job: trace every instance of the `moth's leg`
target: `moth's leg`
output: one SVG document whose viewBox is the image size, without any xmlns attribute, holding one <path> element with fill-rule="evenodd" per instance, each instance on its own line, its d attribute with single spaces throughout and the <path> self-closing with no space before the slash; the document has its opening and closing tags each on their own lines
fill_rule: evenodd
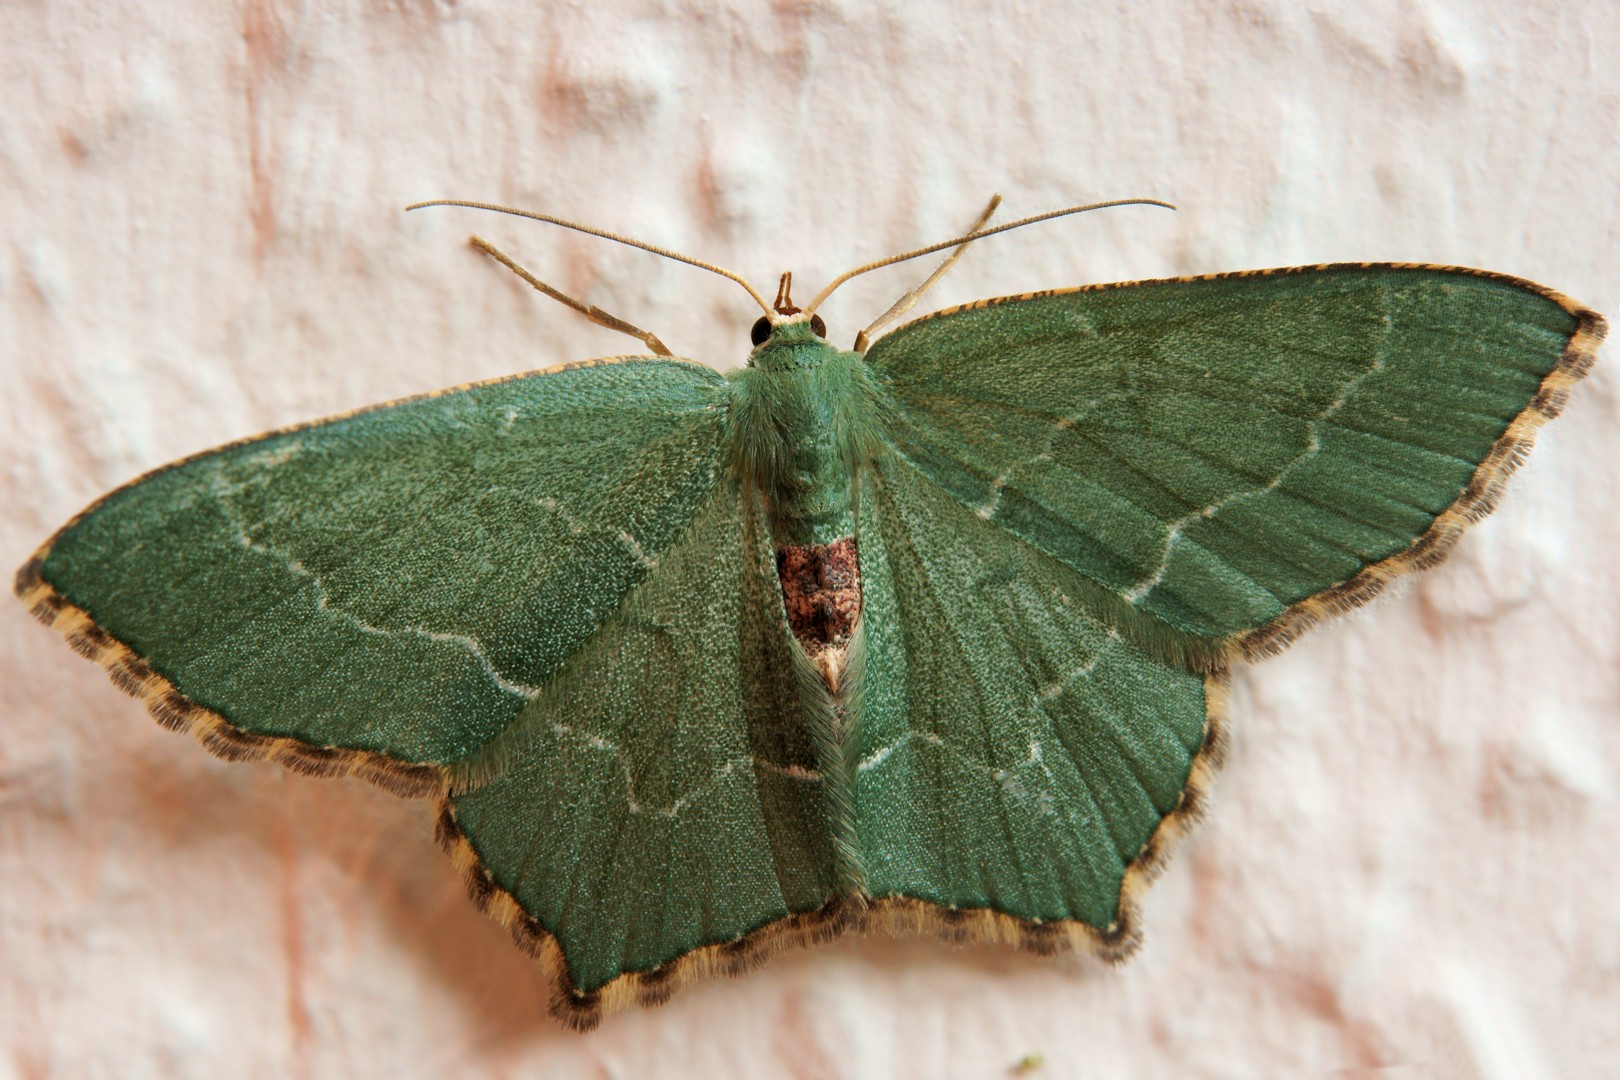
<svg viewBox="0 0 1620 1080">
<path fill-rule="evenodd" d="M 672 352 L 654 335 L 610 314 L 595 306 L 585 304 L 542 282 L 508 256 L 479 236 L 474 235 L 469 239 L 472 245 L 498 261 L 541 293 L 573 309 L 600 326 L 626 334 L 642 341 L 655 355 L 672 356 Z"/>
</svg>

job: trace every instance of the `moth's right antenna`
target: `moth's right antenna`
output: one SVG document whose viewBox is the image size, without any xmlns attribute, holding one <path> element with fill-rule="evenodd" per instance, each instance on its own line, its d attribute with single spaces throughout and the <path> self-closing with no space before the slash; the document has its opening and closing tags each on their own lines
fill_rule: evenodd
<svg viewBox="0 0 1620 1080">
<path fill-rule="evenodd" d="M 918 299 L 949 270 L 965 251 L 970 241 L 964 241 L 919 285 L 907 291 L 886 311 L 857 334 L 852 350 L 859 354 L 865 354 L 871 336 L 876 330 L 895 320 L 915 305 Z M 987 206 L 968 231 L 968 236 L 976 233 L 986 225 L 1002 201 L 1002 197 L 997 193 L 992 196 Z"/>
<path fill-rule="evenodd" d="M 1081 205 L 1052 211 L 1018 220 L 995 228 L 974 232 L 945 241 L 873 262 L 842 274 L 825 287 L 803 310 L 811 314 L 840 286 L 854 277 L 871 271 L 948 248 L 957 247 L 966 243 L 1044 220 L 1110 207 L 1130 205 L 1152 205 L 1174 210 L 1174 205 L 1159 200 L 1143 198 L 1131 198 Z"/>
</svg>

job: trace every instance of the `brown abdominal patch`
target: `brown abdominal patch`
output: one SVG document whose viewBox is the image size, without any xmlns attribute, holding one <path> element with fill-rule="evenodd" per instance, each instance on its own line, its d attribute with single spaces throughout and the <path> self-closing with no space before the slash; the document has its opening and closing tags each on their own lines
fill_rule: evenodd
<svg viewBox="0 0 1620 1080">
<path fill-rule="evenodd" d="M 776 552 L 776 563 L 786 611 L 793 634 L 812 658 L 827 649 L 842 648 L 847 644 L 861 610 L 861 585 L 859 561 L 855 538 L 850 536 L 825 544 L 799 545 L 782 548 Z"/>
</svg>

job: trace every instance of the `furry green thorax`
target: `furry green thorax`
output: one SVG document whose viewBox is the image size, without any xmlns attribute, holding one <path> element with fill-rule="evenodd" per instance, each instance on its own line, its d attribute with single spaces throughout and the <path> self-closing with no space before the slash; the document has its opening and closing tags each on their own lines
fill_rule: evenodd
<svg viewBox="0 0 1620 1080">
<path fill-rule="evenodd" d="M 852 533 L 851 482 L 857 466 L 873 457 L 878 445 L 880 391 L 870 379 L 861 354 L 838 350 L 814 333 L 805 321 L 776 323 L 769 338 L 753 351 L 745 368 L 729 373 L 734 433 L 732 463 L 737 475 L 760 485 L 771 509 L 772 530 L 779 544 L 827 543 Z"/>
</svg>

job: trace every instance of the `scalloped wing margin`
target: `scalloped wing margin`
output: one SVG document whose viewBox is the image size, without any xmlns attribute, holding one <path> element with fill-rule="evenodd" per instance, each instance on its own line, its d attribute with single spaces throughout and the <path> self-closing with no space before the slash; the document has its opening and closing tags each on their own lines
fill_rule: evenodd
<svg viewBox="0 0 1620 1080">
<path fill-rule="evenodd" d="M 57 532 L 19 573 L 18 592 L 88 651 L 99 651 L 115 677 L 147 687 L 160 722 L 192 730 L 217 750 L 235 742 L 234 755 L 295 757 L 315 768 L 308 745 L 349 770 L 398 776 L 383 759 L 438 765 L 465 757 L 513 721 L 534 693 L 648 571 L 716 485 L 723 469 L 726 383 L 706 366 L 629 356 L 447 390 L 241 441 L 154 471 L 98 500 Z M 264 740 L 251 749 L 210 717 Z M 104 635 L 125 648 L 102 651 Z"/>
<path fill-rule="evenodd" d="M 1400 264 L 1340 264 L 1082 288 L 978 302 L 916 320 L 875 344 L 867 359 L 895 399 L 897 449 L 960 501 L 1091 578 L 1091 606 L 1159 654 L 1200 665 L 1274 653 L 1318 618 L 1365 601 L 1396 575 L 1437 562 L 1465 525 L 1487 513 L 1542 422 L 1561 410 L 1571 385 L 1588 370 L 1606 325 L 1597 314 L 1542 286 L 1485 271 Z"/>
<path fill-rule="evenodd" d="M 1140 905 L 1143 895 L 1202 817 L 1228 745 L 1229 674 L 1223 669 L 1204 674 L 1206 716 L 1202 739 L 1176 806 L 1163 818 L 1122 874 L 1114 923 L 1102 929 L 1078 920 L 1030 920 L 987 907 L 951 906 L 907 896 L 876 897 L 864 901 L 833 898 L 813 910 L 792 913 L 729 940 L 699 947 L 669 962 L 624 974 L 588 992 L 576 988 L 559 941 L 496 880 L 461 830 L 449 799 L 441 802 L 437 837 L 463 878 L 474 905 L 508 930 L 518 947 L 537 960 L 552 984 L 550 1010 L 561 1022 L 581 1032 L 596 1028 L 605 1016 L 631 1006 L 664 1005 L 679 989 L 716 976 L 741 977 L 783 952 L 830 943 L 847 935 L 882 934 L 932 939 L 948 945 L 1004 944 L 1041 957 L 1081 950 L 1113 963 L 1127 960 L 1139 946 L 1141 939 Z"/>
</svg>

